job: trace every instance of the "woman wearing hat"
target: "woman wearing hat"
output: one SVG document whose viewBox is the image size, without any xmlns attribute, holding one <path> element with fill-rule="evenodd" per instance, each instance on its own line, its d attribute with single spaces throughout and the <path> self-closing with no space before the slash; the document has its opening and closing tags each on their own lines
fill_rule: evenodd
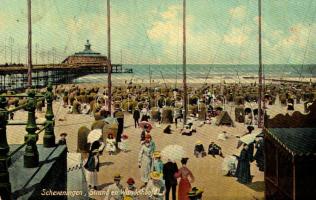
<svg viewBox="0 0 316 200">
<path fill-rule="evenodd" d="M 86 170 L 87 177 L 87 181 L 89 186 L 89 188 L 92 188 L 93 187 L 96 191 L 97 187 L 97 173 L 99 170 L 99 147 L 96 147 L 96 145 L 92 145 L 92 147 L 90 151 L 89 152 L 88 158 L 84 167 Z"/>
<path fill-rule="evenodd" d="M 164 183 L 162 179 L 163 176 L 162 173 L 161 173 L 154 171 L 150 173 L 150 178 L 151 178 L 147 186 L 145 191 L 148 196 L 148 200 L 163 200 L 165 193 L 165 187 Z"/>
<path fill-rule="evenodd" d="M 153 152 L 151 148 L 150 142 L 150 138 L 149 140 L 148 136 L 142 144 L 139 154 L 138 161 L 138 165 L 141 170 L 141 179 L 144 184 L 141 188 L 145 187 L 147 184 L 149 180 L 149 173 L 151 172 Z"/>
<path fill-rule="evenodd" d="M 257 150 L 255 154 L 254 159 L 256 160 L 257 166 L 259 169 L 259 171 L 264 171 L 264 140 L 262 135 L 261 137 L 260 133 L 256 138 L 256 142 L 255 147 Z"/>
<path fill-rule="evenodd" d="M 198 158 L 198 157 L 202 157 L 206 156 L 206 153 L 203 145 L 201 141 L 197 141 L 195 145 L 194 151 L 194 155 Z"/>
<path fill-rule="evenodd" d="M 195 179 L 192 173 L 186 166 L 188 158 L 182 158 L 181 161 L 182 166 L 175 175 L 176 178 L 180 178 L 179 186 L 178 191 L 178 200 L 189 200 L 188 195 L 186 195 L 190 192 L 191 188 L 191 183 L 189 182 L 194 182 L 194 178 Z"/>
<path fill-rule="evenodd" d="M 163 173 L 163 162 L 161 160 L 161 155 L 160 151 L 155 151 L 153 154 L 154 159 L 153 164 L 153 170 L 151 171 L 157 171 L 155 172 Z"/>
<path fill-rule="evenodd" d="M 237 181 L 243 184 L 251 183 L 252 179 L 250 172 L 250 156 L 248 152 L 248 147 L 245 143 L 241 151 L 240 155 L 238 159 L 238 162 L 236 172 Z"/>
<path fill-rule="evenodd" d="M 124 200 L 137 200 L 139 199 L 136 192 L 135 182 L 133 178 L 129 178 L 127 181 L 128 186 L 127 187 L 125 190 L 125 193 Z"/>
</svg>

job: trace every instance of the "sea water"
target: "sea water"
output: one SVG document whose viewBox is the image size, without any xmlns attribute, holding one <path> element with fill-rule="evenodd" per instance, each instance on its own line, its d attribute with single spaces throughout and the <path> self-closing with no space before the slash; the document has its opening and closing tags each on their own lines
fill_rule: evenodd
<svg viewBox="0 0 316 200">
<path fill-rule="evenodd" d="M 258 77 L 258 65 L 232 65 L 214 64 L 210 65 L 204 64 L 188 64 L 186 68 L 187 79 L 199 79 L 204 80 L 211 79 L 214 77 L 221 77 L 225 79 L 233 78 L 246 77 Z M 182 65 L 171 64 L 167 65 L 132 65 L 124 64 L 122 69 L 133 69 L 133 73 L 116 73 L 112 74 L 112 79 L 116 80 L 119 79 L 126 81 L 135 80 L 150 80 L 160 79 L 177 81 L 181 82 L 183 74 Z M 301 78 L 312 77 L 316 77 L 316 65 L 300 65 L 279 64 L 275 65 L 264 65 L 263 70 L 264 76 L 267 78 L 273 78 L 296 77 Z M 104 82 L 108 79 L 106 74 L 92 74 L 90 75 L 84 76 L 74 80 L 75 83 L 91 83 Z"/>
</svg>

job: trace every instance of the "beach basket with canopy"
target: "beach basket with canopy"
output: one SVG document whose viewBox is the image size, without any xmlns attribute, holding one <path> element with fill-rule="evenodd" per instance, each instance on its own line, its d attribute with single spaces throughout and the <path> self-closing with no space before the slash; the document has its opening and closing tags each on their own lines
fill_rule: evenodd
<svg viewBox="0 0 316 200">
<path fill-rule="evenodd" d="M 83 126 L 79 128 L 78 131 L 77 148 L 77 152 L 80 153 L 88 153 L 89 151 L 89 145 L 87 141 L 88 135 L 90 133 L 90 129 L 85 126 Z"/>
<path fill-rule="evenodd" d="M 236 96 L 234 99 L 235 105 L 241 105 L 242 104 L 243 105 L 245 101 L 245 98 L 242 96 Z"/>
<path fill-rule="evenodd" d="M 203 121 L 206 120 L 206 116 L 207 110 L 206 105 L 204 103 L 200 103 L 202 104 L 199 104 L 198 109 L 198 119 Z"/>
<path fill-rule="evenodd" d="M 245 119 L 245 117 L 244 106 L 236 106 L 235 111 L 235 121 L 239 122 L 240 123 L 244 123 Z"/>
<path fill-rule="evenodd" d="M 161 152 L 162 159 L 165 160 L 169 159 L 173 161 L 181 160 L 183 158 L 187 157 L 187 154 L 184 148 L 185 147 L 183 147 L 179 145 L 169 145 L 164 148 L 163 149 Z"/>
<path fill-rule="evenodd" d="M 171 107 L 164 107 L 162 111 L 162 123 L 172 123 L 173 121 L 173 111 Z"/>
<path fill-rule="evenodd" d="M 151 116 L 153 120 L 158 120 L 158 108 L 156 107 L 152 107 L 151 110 Z"/>
</svg>

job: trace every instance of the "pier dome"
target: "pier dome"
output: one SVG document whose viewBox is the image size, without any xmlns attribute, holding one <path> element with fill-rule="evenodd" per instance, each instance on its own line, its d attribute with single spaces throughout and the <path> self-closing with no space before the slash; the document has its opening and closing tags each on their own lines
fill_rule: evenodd
<svg viewBox="0 0 316 200">
<path fill-rule="evenodd" d="M 107 57 L 99 53 L 92 50 L 91 49 L 91 45 L 89 42 L 89 40 L 87 40 L 87 42 L 83 51 L 77 52 L 76 53 L 72 55 L 67 57 L 62 63 L 71 64 L 81 64 L 79 65 L 86 64 L 91 64 L 98 65 L 96 64 L 105 65 L 107 61 Z"/>
</svg>

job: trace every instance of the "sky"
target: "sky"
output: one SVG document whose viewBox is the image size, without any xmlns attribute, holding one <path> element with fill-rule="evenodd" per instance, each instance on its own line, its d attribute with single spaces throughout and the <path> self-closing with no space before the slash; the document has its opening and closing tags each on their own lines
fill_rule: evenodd
<svg viewBox="0 0 316 200">
<path fill-rule="evenodd" d="M 258 63 L 258 0 L 187 0 L 187 63 L 196 64 L 253 64 Z M 182 0 L 111 0 L 111 7 L 111 48 L 112 63 L 137 64 L 182 64 Z M 68 56 L 76 52 L 83 50 L 86 40 L 90 40 L 92 49 L 105 55 L 107 54 L 107 39 L 106 0 L 32 0 L 33 36 L 33 63 L 60 62 Z M 316 63 L 316 0 L 263 0 L 262 19 L 263 63 L 268 64 L 301 64 Z M 27 48 L 27 5 L 26 0 L 0 0 L 0 63 L 11 62 L 26 62 Z"/>
</svg>

